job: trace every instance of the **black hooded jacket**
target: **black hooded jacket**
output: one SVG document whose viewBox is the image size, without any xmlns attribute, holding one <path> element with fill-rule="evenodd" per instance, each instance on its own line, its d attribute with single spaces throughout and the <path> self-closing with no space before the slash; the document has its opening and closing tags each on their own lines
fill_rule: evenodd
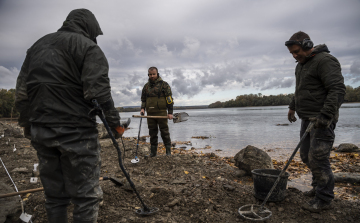
<svg viewBox="0 0 360 223">
<path fill-rule="evenodd" d="M 298 63 L 295 70 L 296 84 L 295 95 L 289 106 L 290 110 L 295 110 L 299 117 L 306 120 L 312 117 L 315 117 L 321 114 L 325 116 L 329 119 L 333 119 L 334 123 L 338 121 L 339 109 L 343 101 L 346 88 L 344 84 L 344 79 L 341 72 L 341 67 L 339 62 L 335 57 L 330 54 L 328 48 L 324 43 L 315 47 L 305 63 Z"/>
<path fill-rule="evenodd" d="M 28 127 L 32 124 L 42 125 L 50 127 L 68 126 L 71 127 L 91 127 L 96 125 L 95 116 L 90 117 L 88 113 L 93 107 L 91 100 L 95 99 L 106 108 L 105 116 L 110 126 L 115 127 L 119 125 L 120 116 L 116 110 L 111 95 L 110 82 L 108 76 L 109 67 L 106 57 L 100 48 L 96 43 L 96 36 L 103 34 L 95 17 L 89 10 L 83 9 L 77 9 L 70 12 L 63 25 L 57 32 L 49 34 L 41 38 L 29 49 L 17 80 L 16 93 L 16 108 L 20 113 L 19 122 L 20 126 Z"/>
</svg>

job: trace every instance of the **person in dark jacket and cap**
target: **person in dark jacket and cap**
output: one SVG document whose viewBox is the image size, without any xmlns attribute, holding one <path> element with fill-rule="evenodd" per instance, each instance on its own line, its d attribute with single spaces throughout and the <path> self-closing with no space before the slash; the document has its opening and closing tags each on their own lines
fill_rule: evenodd
<svg viewBox="0 0 360 223">
<path fill-rule="evenodd" d="M 45 205 L 49 223 L 67 222 L 67 207 L 71 201 L 74 205 L 73 222 L 97 222 L 99 203 L 104 195 L 99 185 L 99 179 L 101 163 L 96 118 L 94 114 L 88 114 L 93 107 L 91 100 L 96 99 L 103 109 L 107 121 L 117 139 L 123 134 L 124 129 L 120 123 L 120 117 L 114 106 L 108 77 L 109 67 L 106 57 L 96 42 L 96 37 L 103 34 L 93 13 L 86 9 L 77 9 L 70 12 L 60 29 L 56 32 L 44 36 L 28 49 L 26 57 L 17 80 L 16 91 L 16 107 L 20 113 L 19 123 L 24 129 L 25 136 L 30 139 L 39 159 L 40 176 L 45 192 Z"/>
<path fill-rule="evenodd" d="M 301 207 L 314 213 L 331 208 L 330 203 L 334 198 L 334 177 L 330 165 L 329 158 L 335 137 L 334 130 L 339 117 L 339 109 L 344 100 L 345 90 L 344 79 L 341 73 L 341 67 L 339 62 L 330 52 L 325 44 L 318 45 L 314 47 L 310 37 L 305 33 L 300 31 L 292 35 L 292 36 L 285 44 L 292 55 L 298 63 L 295 71 L 296 85 L 295 94 L 289 106 L 288 118 L 290 122 L 296 122 L 295 111 L 302 121 L 301 124 L 300 136 L 301 138 L 310 122 L 314 122 L 314 128 L 304 140 L 300 148 L 300 155 L 303 162 L 308 166 L 312 173 L 312 185 L 313 189 L 303 194 L 314 198 Z"/>
</svg>

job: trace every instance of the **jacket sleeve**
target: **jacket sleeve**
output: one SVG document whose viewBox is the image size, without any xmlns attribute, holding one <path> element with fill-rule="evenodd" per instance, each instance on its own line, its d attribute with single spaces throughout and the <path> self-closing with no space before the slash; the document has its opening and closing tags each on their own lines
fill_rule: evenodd
<svg viewBox="0 0 360 223">
<path fill-rule="evenodd" d="M 142 90 L 141 99 L 141 109 L 145 109 L 146 107 L 146 84 L 145 84 Z"/>
<path fill-rule="evenodd" d="M 20 114 L 18 121 L 19 125 L 22 127 L 29 127 L 32 125 L 29 121 L 30 114 L 29 113 L 30 109 L 29 108 L 30 106 L 27 93 L 27 89 L 26 82 L 28 75 L 29 63 L 29 59 L 28 55 L 27 55 L 17 79 L 16 89 L 15 98 L 16 96 L 15 102 L 15 106 L 17 110 Z"/>
<path fill-rule="evenodd" d="M 345 94 L 346 88 L 344 84 L 344 79 L 341 73 L 341 68 L 340 64 L 336 58 L 331 56 L 332 57 L 326 57 L 321 60 L 318 67 L 319 71 L 320 78 L 324 86 L 327 91 L 327 95 L 325 100 L 324 105 L 320 112 L 329 118 L 333 118 L 341 105 L 343 98 Z"/>
<path fill-rule="evenodd" d="M 172 100 L 172 103 L 171 104 L 167 104 L 168 114 L 173 114 L 173 109 L 174 101 L 173 101 L 171 88 L 167 82 L 165 82 L 164 87 L 163 86 L 164 92 L 166 97 L 171 96 Z"/>
<path fill-rule="evenodd" d="M 295 111 L 295 97 L 294 95 L 291 99 L 291 101 L 289 105 L 289 109 L 290 109 L 294 111 Z"/>
<path fill-rule="evenodd" d="M 120 125 L 120 117 L 119 113 L 115 108 L 111 93 L 110 81 L 108 75 L 109 68 L 107 60 L 104 54 L 98 45 L 90 46 L 85 55 L 82 69 L 81 74 L 81 79 L 83 86 L 84 97 L 87 101 L 91 102 L 92 99 L 96 99 L 103 109 L 107 121 L 110 127 L 115 127 Z"/>
</svg>

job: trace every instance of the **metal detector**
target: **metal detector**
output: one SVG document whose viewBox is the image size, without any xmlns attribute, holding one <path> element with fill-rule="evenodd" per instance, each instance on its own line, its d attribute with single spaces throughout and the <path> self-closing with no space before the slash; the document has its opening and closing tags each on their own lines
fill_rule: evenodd
<svg viewBox="0 0 360 223">
<path fill-rule="evenodd" d="M 104 124 L 105 127 L 112 141 L 114 146 L 117 150 L 118 156 L 119 165 L 126 178 L 137 197 L 141 203 L 143 207 L 136 210 L 135 213 L 139 214 L 140 215 L 150 215 L 156 213 L 159 209 L 155 207 L 150 207 L 146 206 L 141 197 L 136 189 L 134 184 L 131 180 L 129 175 L 126 171 L 123 165 L 121 157 L 121 151 L 117 142 L 105 118 L 105 116 L 102 109 L 95 98 L 94 100 L 93 98 L 92 103 L 94 104 L 94 108 L 91 110 L 89 114 L 97 114 Z M 121 135 L 120 139 L 121 138 L 123 145 L 124 146 L 123 140 Z"/>
<path fill-rule="evenodd" d="M 264 206 L 279 182 L 281 177 L 288 167 L 305 138 L 309 133 L 312 129 L 314 125 L 314 122 L 310 122 L 310 123 L 307 128 L 306 131 L 301 138 L 300 141 L 289 159 L 285 166 L 280 173 L 277 179 L 261 205 L 251 204 L 245 205 L 239 208 L 238 212 L 243 218 L 254 221 L 263 221 L 268 219 L 272 216 L 272 212 Z"/>
<path fill-rule="evenodd" d="M 134 164 L 139 162 L 140 161 L 138 157 L 137 156 L 138 149 L 140 136 L 141 126 L 142 121 L 142 117 L 141 116 L 140 122 L 138 136 L 137 145 L 136 149 L 135 158 L 131 160 L 131 164 L 132 163 Z M 140 114 L 143 115 L 143 114 L 144 113 Z"/>
</svg>

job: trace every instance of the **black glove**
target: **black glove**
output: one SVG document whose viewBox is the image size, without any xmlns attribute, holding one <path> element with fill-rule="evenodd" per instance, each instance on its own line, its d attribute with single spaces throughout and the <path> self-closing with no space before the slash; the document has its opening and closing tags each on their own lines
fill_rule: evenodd
<svg viewBox="0 0 360 223">
<path fill-rule="evenodd" d="M 322 114 L 318 115 L 317 117 L 309 118 L 310 121 L 315 123 L 314 126 L 315 129 L 320 128 L 328 128 L 330 125 L 332 121 L 332 119 L 331 119 L 326 116 Z"/>
</svg>

